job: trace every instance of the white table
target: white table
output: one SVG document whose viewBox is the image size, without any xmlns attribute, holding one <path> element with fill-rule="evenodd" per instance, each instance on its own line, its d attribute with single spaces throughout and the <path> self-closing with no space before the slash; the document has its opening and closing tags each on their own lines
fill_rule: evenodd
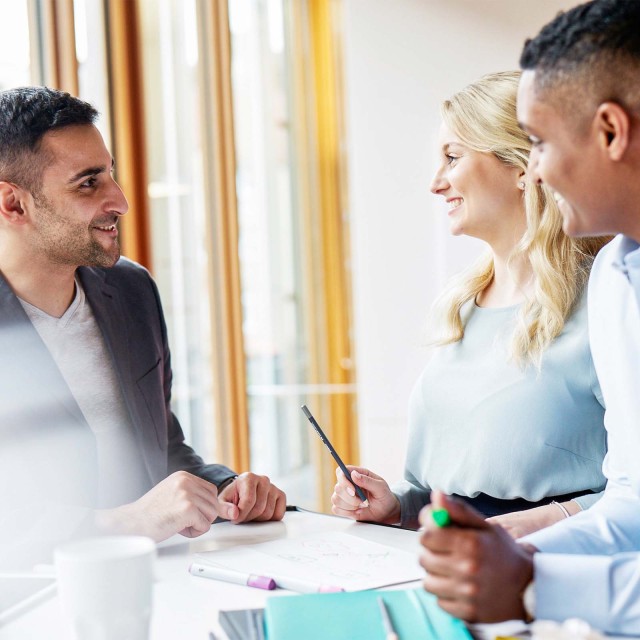
<svg viewBox="0 0 640 640">
<path fill-rule="evenodd" d="M 250 544 L 320 532 L 343 531 L 366 539 L 402 549 L 419 555 L 419 536 L 416 532 L 354 522 L 346 519 L 303 511 L 299 512 L 287 512 L 283 521 L 242 525 L 217 524 L 205 535 L 193 540 L 175 536 L 159 546 L 151 632 L 151 640 L 208 640 L 210 630 L 220 638 L 226 638 L 218 623 L 218 612 L 222 610 L 264 607 L 267 597 L 291 597 L 291 592 L 279 590 L 269 592 L 244 586 L 191 576 L 187 571 L 195 553 L 223 549 L 242 544 Z M 54 596 L 0 629 L 0 640 L 32 640 L 41 638 L 49 640 L 65 640 L 61 630 L 58 599 Z M 498 635 L 511 635 L 524 628 L 521 624 L 506 623 L 505 625 L 484 625 L 474 629 L 481 638 L 492 638 Z M 418 586 L 419 582 L 400 584 L 398 588 Z"/>
</svg>

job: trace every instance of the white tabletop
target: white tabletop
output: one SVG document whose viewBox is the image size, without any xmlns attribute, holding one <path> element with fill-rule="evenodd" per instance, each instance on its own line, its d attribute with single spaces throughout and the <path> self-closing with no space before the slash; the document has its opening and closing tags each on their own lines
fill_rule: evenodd
<svg viewBox="0 0 640 640">
<path fill-rule="evenodd" d="M 419 533 L 390 527 L 364 524 L 341 518 L 303 511 L 299 512 L 287 512 L 282 522 L 257 523 L 243 525 L 215 524 L 208 533 L 192 541 L 178 535 L 159 545 L 150 640 L 207 640 L 212 630 L 218 638 L 227 638 L 218 623 L 218 612 L 222 610 L 264 607 L 267 597 L 290 597 L 292 593 L 283 590 L 269 591 L 191 576 L 187 571 L 195 553 L 229 548 L 237 545 L 259 543 L 274 539 L 294 538 L 311 533 L 341 531 L 369 540 L 405 550 L 419 555 Z M 0 629 L 0 640 L 31 640 L 45 637 L 49 640 L 66 640 L 62 633 L 58 600 L 54 595 Z M 514 634 L 523 629 L 522 623 L 507 623 L 503 625 L 488 625 L 474 628 L 475 633 L 483 638 Z M 394 588 L 418 586 L 419 582 L 401 584 Z"/>
<path fill-rule="evenodd" d="M 282 522 L 255 523 L 243 525 L 215 524 L 208 533 L 192 541 L 177 535 L 159 546 L 152 620 L 151 640 L 207 640 L 211 630 L 220 638 L 226 638 L 217 621 L 219 610 L 263 607 L 267 597 L 288 597 L 292 593 L 283 590 L 269 591 L 191 576 L 187 571 L 195 553 L 229 548 L 236 545 L 258 543 L 278 538 L 297 537 L 305 534 L 332 531 L 347 531 L 351 534 L 418 554 L 418 535 L 414 532 L 353 522 L 345 519 L 307 512 L 288 512 Z M 19 618 L 0 629 L 0 640 L 31 640 L 42 637 L 51 640 L 64 640 L 61 629 L 58 599 L 53 597 L 37 606 Z"/>
</svg>

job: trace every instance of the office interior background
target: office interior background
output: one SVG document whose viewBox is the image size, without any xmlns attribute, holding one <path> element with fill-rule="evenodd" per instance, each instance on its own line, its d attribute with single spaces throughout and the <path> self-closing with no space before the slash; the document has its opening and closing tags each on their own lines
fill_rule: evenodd
<svg viewBox="0 0 640 640">
<path fill-rule="evenodd" d="M 168 324 L 174 374 L 172 403 L 189 441 L 205 459 L 268 475 L 288 493 L 288 503 L 328 511 L 335 465 L 299 409 L 307 404 L 347 463 L 361 463 L 392 482 L 401 478 L 406 444 L 407 404 L 412 385 L 429 357 L 423 333 L 428 309 L 446 280 L 483 250 L 480 242 L 448 235 L 445 204 L 428 192 L 437 157 L 435 145 L 441 101 L 486 72 L 516 68 L 522 43 L 560 10 L 578 4 L 570 0 L 99 0 L 0 0 L 5 29 L 0 44 L 0 89 L 37 83 L 62 88 L 91 102 L 101 111 L 100 129 L 116 160 L 115 173 L 129 200 L 130 212 L 120 221 L 123 254 L 149 267 L 158 283 Z"/>
</svg>

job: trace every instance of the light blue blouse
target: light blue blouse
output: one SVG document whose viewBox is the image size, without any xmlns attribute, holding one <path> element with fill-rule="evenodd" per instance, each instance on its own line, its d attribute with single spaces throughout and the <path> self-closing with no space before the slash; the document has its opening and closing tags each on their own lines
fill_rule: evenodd
<svg viewBox="0 0 640 640">
<path fill-rule="evenodd" d="M 436 488 L 450 494 L 474 497 L 481 493 L 500 499 L 523 498 L 534 503 L 546 497 L 587 490 L 595 492 L 575 500 L 585 509 L 599 499 L 605 484 L 601 463 L 607 450 L 603 403 L 588 344 L 586 294 L 560 334 L 544 353 L 540 372 L 533 365 L 522 369 L 507 356 L 519 306 L 503 308 L 481 308 L 470 302 L 463 308 L 464 336 L 460 342 L 437 348 L 411 393 L 409 412 L 409 442 L 405 470 L 405 481 L 395 486 L 394 491 L 401 501 L 402 522 L 414 521 L 421 507 L 428 502 L 429 490 Z"/>
</svg>

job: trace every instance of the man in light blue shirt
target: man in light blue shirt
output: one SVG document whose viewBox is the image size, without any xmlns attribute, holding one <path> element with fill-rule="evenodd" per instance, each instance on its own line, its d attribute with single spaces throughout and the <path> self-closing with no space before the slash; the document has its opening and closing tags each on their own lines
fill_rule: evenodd
<svg viewBox="0 0 640 640">
<path fill-rule="evenodd" d="M 588 296 L 591 350 L 606 406 L 605 422 L 610 447 L 602 469 L 608 481 L 604 497 L 589 510 L 514 543 L 499 527 L 492 527 L 470 509 L 436 492 L 433 505 L 447 507 L 453 524 L 445 531 L 432 524 L 428 509 L 421 514 L 424 525 L 422 565 L 429 572 L 424 582 L 426 589 L 437 595 L 442 608 L 467 620 L 492 622 L 506 619 L 535 617 L 560 620 L 577 615 L 604 631 L 640 635 L 640 2 L 624 0 L 594 0 L 560 15 L 525 45 L 520 64 L 524 69 L 518 99 L 518 118 L 534 144 L 529 167 L 533 178 L 547 183 L 557 194 L 563 216 L 565 233 L 576 236 L 620 234 L 598 255 L 591 274 Z"/>
</svg>

